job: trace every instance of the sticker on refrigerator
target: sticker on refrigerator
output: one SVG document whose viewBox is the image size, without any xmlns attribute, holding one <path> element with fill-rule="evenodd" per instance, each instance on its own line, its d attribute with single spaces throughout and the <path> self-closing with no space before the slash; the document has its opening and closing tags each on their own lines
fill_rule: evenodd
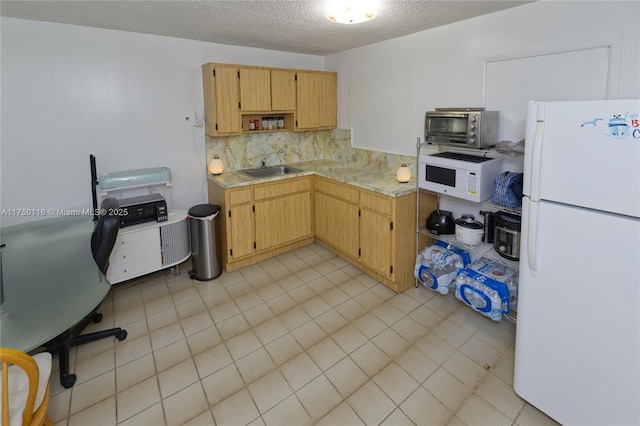
<svg viewBox="0 0 640 426">
<path fill-rule="evenodd" d="M 625 114 L 613 114 L 612 117 L 605 121 L 603 118 L 594 118 L 583 122 L 579 127 L 591 127 L 602 128 L 606 126 L 605 134 L 615 139 L 622 139 L 629 136 L 635 139 L 640 139 L 640 120 L 637 113 L 626 112 Z"/>
</svg>

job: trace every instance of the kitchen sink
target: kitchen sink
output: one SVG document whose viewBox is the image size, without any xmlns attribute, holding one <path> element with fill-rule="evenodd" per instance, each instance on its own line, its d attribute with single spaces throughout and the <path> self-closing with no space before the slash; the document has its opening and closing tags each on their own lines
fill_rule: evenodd
<svg viewBox="0 0 640 426">
<path fill-rule="evenodd" d="M 283 175 L 302 172 L 303 171 L 296 168 L 284 165 L 278 165 L 280 166 L 275 166 L 252 169 L 243 170 L 243 172 L 251 176 L 256 178 Z"/>
</svg>

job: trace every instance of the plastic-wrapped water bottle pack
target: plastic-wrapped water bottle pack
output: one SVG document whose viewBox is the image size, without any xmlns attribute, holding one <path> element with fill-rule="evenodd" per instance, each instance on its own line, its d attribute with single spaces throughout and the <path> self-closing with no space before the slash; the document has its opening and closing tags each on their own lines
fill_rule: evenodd
<svg viewBox="0 0 640 426">
<path fill-rule="evenodd" d="M 486 258 L 482 257 L 467 267 L 461 270 L 454 280 L 456 298 L 460 300 L 478 312 L 496 321 L 500 321 L 504 313 L 508 314 L 517 302 L 518 270 Z"/>
<path fill-rule="evenodd" d="M 469 253 L 464 250 L 448 245 L 442 241 L 438 241 L 432 245 L 425 248 L 418 254 L 414 271 L 414 275 L 423 285 L 444 295 L 448 294 L 449 290 L 455 287 L 454 279 L 460 270 L 470 263 Z"/>
</svg>

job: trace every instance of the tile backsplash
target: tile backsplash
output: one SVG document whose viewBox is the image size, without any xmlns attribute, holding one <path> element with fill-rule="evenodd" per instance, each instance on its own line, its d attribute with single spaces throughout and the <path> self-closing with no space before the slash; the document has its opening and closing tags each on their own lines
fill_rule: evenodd
<svg viewBox="0 0 640 426">
<path fill-rule="evenodd" d="M 206 149 L 207 163 L 217 154 L 222 160 L 226 171 L 230 171 L 260 167 L 264 158 L 267 165 L 283 164 L 322 159 L 339 161 L 351 166 L 362 167 L 371 167 L 377 169 L 397 169 L 403 162 L 408 164 L 414 174 L 416 170 L 416 157 L 351 147 L 351 129 L 328 130 L 301 132 L 278 132 L 247 134 L 225 137 L 212 137 L 206 136 Z"/>
</svg>

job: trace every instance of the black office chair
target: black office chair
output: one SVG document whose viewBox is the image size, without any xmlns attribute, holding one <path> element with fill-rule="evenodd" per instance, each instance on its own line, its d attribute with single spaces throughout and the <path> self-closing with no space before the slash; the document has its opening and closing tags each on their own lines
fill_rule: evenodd
<svg viewBox="0 0 640 426">
<path fill-rule="evenodd" d="M 69 374 L 69 348 L 108 337 L 115 336 L 120 342 L 127 337 L 127 331 L 120 328 L 116 328 L 79 335 L 90 322 L 99 323 L 103 317 L 101 313 L 97 312 L 98 305 L 93 311 L 74 327 L 47 344 L 47 351 L 59 354 L 60 378 L 61 385 L 65 388 L 73 386 L 76 380 L 76 374 Z M 116 198 L 106 198 L 101 205 L 101 214 L 96 224 L 91 237 L 91 248 L 93 257 L 101 272 L 106 275 L 109 264 L 109 258 L 116 241 L 119 228 L 119 219 L 117 215 L 119 204 Z"/>
</svg>

